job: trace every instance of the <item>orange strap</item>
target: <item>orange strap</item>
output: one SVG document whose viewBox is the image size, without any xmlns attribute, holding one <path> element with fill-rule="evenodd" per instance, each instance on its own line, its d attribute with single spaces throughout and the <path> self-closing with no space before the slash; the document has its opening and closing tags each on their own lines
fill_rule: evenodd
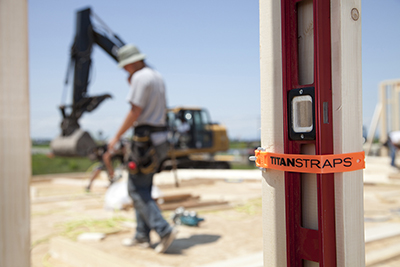
<svg viewBox="0 0 400 267">
<path fill-rule="evenodd" d="M 348 153 L 344 154 L 322 155 L 311 155 L 281 154 L 273 153 L 257 150 L 255 151 L 256 161 L 256 166 L 263 168 L 267 168 L 272 169 L 291 172 L 310 173 L 314 173 L 321 174 L 328 173 L 345 172 L 363 169 L 365 168 L 365 153 L 363 152 Z"/>
</svg>

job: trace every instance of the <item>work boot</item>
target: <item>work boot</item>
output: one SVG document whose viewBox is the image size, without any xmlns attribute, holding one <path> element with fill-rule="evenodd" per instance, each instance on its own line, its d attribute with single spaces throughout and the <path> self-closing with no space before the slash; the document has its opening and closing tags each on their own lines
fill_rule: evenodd
<svg viewBox="0 0 400 267">
<path fill-rule="evenodd" d="M 90 193 L 91 189 L 91 187 L 89 184 L 86 188 L 85 186 L 85 191 L 88 193 Z"/>
<path fill-rule="evenodd" d="M 150 242 L 146 241 L 141 241 L 134 238 L 126 238 L 122 240 L 122 245 L 129 247 L 134 246 L 136 246 L 142 248 L 149 248 L 150 246 Z"/>
<path fill-rule="evenodd" d="M 163 237 L 161 238 L 160 243 L 156 246 L 155 251 L 158 253 L 164 253 L 168 248 L 171 244 L 175 238 L 178 232 L 179 231 L 175 228 L 172 228 L 172 231 Z"/>
</svg>

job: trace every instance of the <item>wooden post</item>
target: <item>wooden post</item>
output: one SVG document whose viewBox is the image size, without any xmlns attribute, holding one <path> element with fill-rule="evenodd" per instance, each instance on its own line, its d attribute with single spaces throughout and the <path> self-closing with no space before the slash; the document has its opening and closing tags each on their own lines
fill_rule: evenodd
<svg viewBox="0 0 400 267">
<path fill-rule="evenodd" d="M 380 136 L 379 140 L 382 144 L 386 142 L 387 140 L 388 131 L 387 122 L 387 107 L 388 109 L 387 100 L 387 86 L 388 86 L 386 82 L 381 82 L 379 86 L 379 92 L 380 102 L 382 106 L 380 122 Z M 388 150 L 386 147 L 382 147 L 381 150 L 381 156 L 387 156 L 388 154 Z"/>
<path fill-rule="evenodd" d="M 338 1 L 331 1 L 332 67 L 333 112 L 334 134 L 334 153 L 336 154 L 362 151 L 362 88 L 361 47 L 361 0 L 340 0 Z M 337 266 L 355 267 L 360 266 L 365 266 L 364 233 L 363 188 L 363 170 L 335 174 L 336 233 L 337 253 Z"/>
<path fill-rule="evenodd" d="M 333 110 L 334 152 L 336 154 L 362 151 L 361 72 L 361 0 L 339 0 L 331 2 L 331 25 Z M 281 0 L 260 0 L 260 60 L 261 82 L 261 143 L 263 148 L 270 152 L 283 153 L 284 149 L 282 102 L 282 69 Z M 363 182 L 362 171 L 351 172 L 335 174 L 336 255 L 337 266 L 351 267 L 364 265 Z M 263 210 L 264 266 L 280 267 L 287 265 L 286 252 L 285 204 L 284 173 L 279 171 L 267 170 L 263 174 Z M 315 195 L 315 188 L 310 188 L 306 182 L 302 184 L 308 188 L 302 190 L 303 201 L 314 201 Z M 313 207 L 303 215 L 305 223 L 310 217 L 310 229 L 315 222 Z M 305 266 L 318 266 L 318 263 L 308 261 Z"/>
<path fill-rule="evenodd" d="M 282 58 L 281 35 L 281 5 L 280 0 L 260 0 L 260 63 L 261 93 L 261 146 L 271 151 L 279 153 L 284 153 L 282 110 Z M 286 252 L 285 199 L 284 172 L 273 170 L 267 170 L 263 175 L 263 229 L 264 251 L 264 266 L 277 267 L 286 266 Z"/>
<path fill-rule="evenodd" d="M 29 117 L 28 64 L 28 41 L 27 0 L 0 0 L 0 92 L 0 204 L 0 267 L 23 267 L 30 266 L 30 218 L 29 185 L 31 173 Z"/>
<path fill-rule="evenodd" d="M 382 110 L 382 106 L 380 102 L 379 101 L 377 105 L 375 108 L 372 120 L 369 128 L 366 142 L 366 146 L 365 155 L 368 156 L 369 156 L 371 149 L 372 145 L 378 125 L 381 115 Z"/>
<path fill-rule="evenodd" d="M 400 87 L 400 80 L 385 80 L 380 83 L 378 92 L 379 94 L 379 101 L 369 130 L 368 137 L 368 152 L 370 148 L 376 131 L 378 126 L 378 120 L 380 120 L 380 124 L 379 143 L 384 144 L 387 140 L 389 132 L 394 131 L 400 131 L 400 101 L 399 97 Z M 388 156 L 389 152 L 387 146 L 382 146 L 380 149 L 380 156 Z"/>
<path fill-rule="evenodd" d="M 400 115 L 399 102 L 399 96 L 400 84 L 396 82 L 396 83 L 393 84 L 393 99 L 392 118 L 392 126 L 391 130 L 394 131 L 398 131 L 400 130 L 400 126 L 399 124 L 400 120 L 399 115 Z"/>
</svg>

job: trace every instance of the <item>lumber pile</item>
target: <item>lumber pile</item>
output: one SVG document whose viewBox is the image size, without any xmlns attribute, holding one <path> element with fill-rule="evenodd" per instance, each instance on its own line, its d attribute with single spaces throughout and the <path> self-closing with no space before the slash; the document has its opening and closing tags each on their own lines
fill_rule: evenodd
<svg viewBox="0 0 400 267">
<path fill-rule="evenodd" d="M 161 197 L 156 200 L 161 210 L 165 211 L 166 210 L 174 210 L 178 208 L 178 207 L 182 207 L 186 209 L 190 208 L 194 208 L 214 206 L 226 205 L 229 203 L 226 201 L 202 201 L 199 196 L 194 196 L 191 194 L 177 194 L 173 195 L 169 195 Z"/>
<path fill-rule="evenodd" d="M 366 266 L 374 266 L 391 260 L 400 256 L 400 223 L 386 223 L 374 227 L 366 228 L 365 239 L 366 247 Z"/>
<path fill-rule="evenodd" d="M 187 209 L 200 208 L 206 207 L 221 206 L 227 206 L 229 205 L 228 201 L 218 201 L 214 200 L 206 201 L 202 201 L 199 196 L 195 196 L 191 194 L 186 193 L 182 194 L 176 194 L 166 195 L 155 199 L 161 211 L 169 211 L 174 210 L 180 207 Z M 133 203 L 128 205 L 124 205 L 124 209 L 128 209 L 133 207 Z"/>
</svg>

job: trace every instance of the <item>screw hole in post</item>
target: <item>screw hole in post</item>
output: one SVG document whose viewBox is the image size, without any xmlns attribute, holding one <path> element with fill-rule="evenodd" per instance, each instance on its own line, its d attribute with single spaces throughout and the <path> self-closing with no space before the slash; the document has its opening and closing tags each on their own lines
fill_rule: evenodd
<svg viewBox="0 0 400 267">
<path fill-rule="evenodd" d="M 353 8 L 351 11 L 351 16 L 354 21 L 357 21 L 359 18 L 359 10 L 358 12 L 357 8 Z"/>
</svg>

